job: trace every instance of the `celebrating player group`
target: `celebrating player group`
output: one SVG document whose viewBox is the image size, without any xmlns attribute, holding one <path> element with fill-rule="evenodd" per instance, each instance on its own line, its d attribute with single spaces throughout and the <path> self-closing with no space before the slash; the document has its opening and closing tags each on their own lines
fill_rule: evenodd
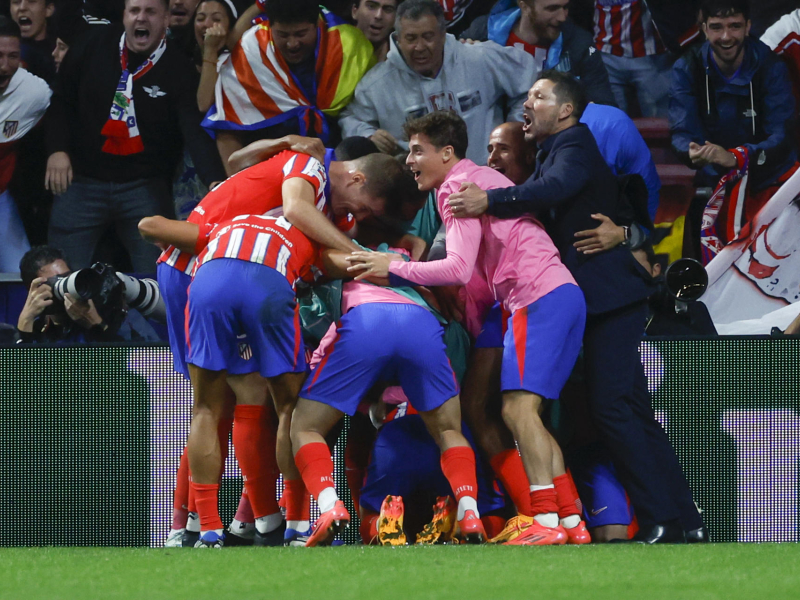
<svg viewBox="0 0 800 600">
<path fill-rule="evenodd" d="M 140 222 L 141 235 L 164 249 L 158 264 L 158 280 L 168 307 L 168 324 L 175 369 L 191 380 L 194 398 L 191 428 L 177 478 L 173 524 L 166 545 L 216 546 L 249 545 L 329 546 L 352 518 L 336 490 L 331 450 L 344 414 L 352 417 L 345 456 L 349 489 L 360 518 L 363 543 L 496 543 L 512 545 L 583 544 L 621 529 L 624 539 L 636 525 L 630 505 L 607 460 L 585 461 L 557 440 L 546 418 L 571 376 L 581 349 L 587 317 L 584 296 L 545 229 L 534 215 L 502 219 L 485 214 L 475 218 L 458 218 L 448 199 L 468 182 L 484 190 L 513 186 L 504 174 L 466 159 L 467 133 L 463 120 L 453 113 L 435 112 L 405 124 L 410 148 L 404 162 L 377 152 L 354 157 L 351 146 L 335 152 L 307 139 L 294 138 L 247 147 L 231 158 L 245 167 L 212 190 L 184 222 L 149 216 Z M 225 527 L 218 511 L 219 486 L 230 434 L 245 484 L 235 520 Z M 429 246 L 441 228 L 445 249 L 437 258 Z M 315 497 L 322 515 L 310 523 L 309 496 Z M 302 310 L 310 300 L 324 298 L 313 312 Z M 280 502 L 276 493 L 279 475 L 284 483 Z"/>
</svg>

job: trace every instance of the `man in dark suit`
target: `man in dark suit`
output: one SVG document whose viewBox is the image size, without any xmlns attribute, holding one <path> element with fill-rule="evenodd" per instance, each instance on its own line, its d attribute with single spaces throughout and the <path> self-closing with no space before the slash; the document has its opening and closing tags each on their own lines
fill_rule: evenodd
<svg viewBox="0 0 800 600">
<path fill-rule="evenodd" d="M 546 70 L 531 89 L 524 107 L 524 130 L 527 143 L 535 142 L 539 149 L 534 174 L 521 186 L 485 191 L 470 183 L 463 184 L 460 192 L 450 197 L 450 204 L 456 217 L 474 217 L 485 212 L 503 218 L 535 213 L 544 220 L 562 258 L 585 294 L 588 314 L 584 339 L 585 366 L 590 405 L 598 430 L 613 456 L 642 527 L 638 540 L 651 543 L 707 540 L 707 535 L 678 460 L 662 426 L 656 422 L 638 349 L 644 331 L 648 296 L 654 291 L 652 279 L 623 244 L 596 254 L 580 254 L 574 246 L 576 232 L 595 227 L 593 215 L 599 213 L 617 219 L 618 183 L 604 160 L 588 127 L 579 123 L 587 98 L 580 84 L 569 74 Z"/>
</svg>

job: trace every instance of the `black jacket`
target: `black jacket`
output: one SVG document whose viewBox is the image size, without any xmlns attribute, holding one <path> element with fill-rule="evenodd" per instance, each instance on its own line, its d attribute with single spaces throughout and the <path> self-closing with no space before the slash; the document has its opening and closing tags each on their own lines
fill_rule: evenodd
<svg viewBox="0 0 800 600">
<path fill-rule="evenodd" d="M 585 125 L 578 124 L 549 137 L 540 146 L 534 173 L 523 185 L 488 191 L 489 214 L 502 218 L 512 218 L 523 214 L 536 213 L 542 218 L 561 255 L 561 259 L 571 272 L 585 294 L 588 314 L 600 314 L 644 300 L 654 291 L 653 280 L 634 258 L 629 249 L 619 246 L 601 253 L 587 256 L 579 253 L 573 246 L 575 232 L 595 228 L 598 224 L 590 215 L 600 213 L 617 220 L 618 192 L 617 180 L 600 153 L 593 136 Z"/>
<path fill-rule="evenodd" d="M 54 85 L 51 103 L 46 116 L 46 139 L 48 155 L 58 151 L 68 152 L 75 174 L 112 182 L 127 182 L 139 179 L 160 178 L 171 180 L 185 144 L 204 183 L 225 179 L 225 174 L 214 142 L 200 127 L 202 116 L 196 105 L 196 68 L 179 50 L 168 46 L 154 68 L 133 83 L 134 108 L 145 151 L 136 154 L 120 156 L 102 152 L 105 137 L 100 133 L 109 116 L 113 97 L 121 75 L 119 43 L 123 28 L 113 25 L 95 27 L 71 47 L 62 64 Z M 131 64 L 137 66 L 146 58 L 130 53 Z"/>
<path fill-rule="evenodd" d="M 615 98 L 611 89 L 607 72 L 599 52 L 594 46 L 592 36 L 569 20 L 562 25 L 563 45 L 559 62 L 555 70 L 569 72 L 581 80 L 591 101 L 601 104 L 616 106 Z M 488 30 L 489 14 L 475 19 L 469 28 L 460 34 L 460 39 L 471 39 L 477 41 L 488 41 Z"/>
</svg>

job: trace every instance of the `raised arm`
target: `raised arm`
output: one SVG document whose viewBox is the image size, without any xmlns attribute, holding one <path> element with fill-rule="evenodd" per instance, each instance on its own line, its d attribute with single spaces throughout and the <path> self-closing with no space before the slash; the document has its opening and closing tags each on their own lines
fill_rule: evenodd
<svg viewBox="0 0 800 600">
<path fill-rule="evenodd" d="M 140 234 L 146 241 L 165 246 L 170 245 L 174 246 L 183 252 L 196 254 L 200 235 L 200 228 L 197 224 L 169 219 L 162 216 L 143 217 L 138 226 Z"/>
</svg>

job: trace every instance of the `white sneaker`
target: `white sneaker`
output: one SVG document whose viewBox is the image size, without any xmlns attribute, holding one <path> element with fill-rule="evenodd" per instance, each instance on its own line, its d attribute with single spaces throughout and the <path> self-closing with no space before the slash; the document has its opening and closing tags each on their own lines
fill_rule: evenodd
<svg viewBox="0 0 800 600">
<path fill-rule="evenodd" d="M 174 548 L 182 546 L 182 538 L 185 531 L 185 527 L 180 529 L 170 529 L 168 536 L 164 544 L 164 548 Z"/>
</svg>

